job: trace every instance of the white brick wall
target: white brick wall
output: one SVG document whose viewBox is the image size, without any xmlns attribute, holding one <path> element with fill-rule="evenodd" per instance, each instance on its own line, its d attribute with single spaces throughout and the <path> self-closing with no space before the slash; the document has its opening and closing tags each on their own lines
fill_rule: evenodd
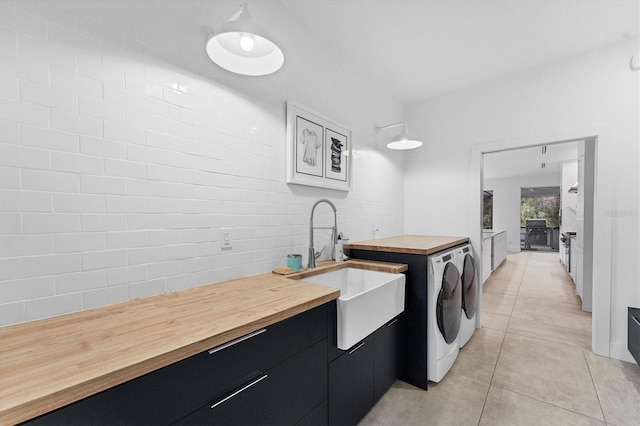
<svg viewBox="0 0 640 426">
<path fill-rule="evenodd" d="M 316 199 L 326 197 L 337 203 L 339 228 L 354 239 L 369 238 L 372 221 L 389 234 L 402 233 L 402 160 L 392 160 L 371 147 L 372 126 L 380 118 L 368 112 L 376 109 L 396 114 L 401 110 L 355 76 L 350 80 L 357 96 L 341 99 L 342 118 L 353 127 L 356 152 L 351 193 L 288 185 L 284 181 L 285 149 L 285 94 L 278 93 L 267 100 L 247 95 L 152 56 L 134 53 L 127 34 L 121 33 L 117 2 L 68 2 L 0 0 L 0 325 L 8 325 L 263 272 L 285 263 L 287 252 L 306 253 L 309 209 Z M 220 227 L 233 227 L 233 250 L 220 251 Z M 323 82 L 320 69 L 317 96 L 331 95 L 332 82 Z M 286 94 L 303 104 L 308 88 Z M 328 211 L 318 211 L 317 223 L 332 220 Z M 308 86 L 304 72 L 292 87 Z M 320 248 L 329 238 L 320 231 L 316 237 Z"/>
</svg>

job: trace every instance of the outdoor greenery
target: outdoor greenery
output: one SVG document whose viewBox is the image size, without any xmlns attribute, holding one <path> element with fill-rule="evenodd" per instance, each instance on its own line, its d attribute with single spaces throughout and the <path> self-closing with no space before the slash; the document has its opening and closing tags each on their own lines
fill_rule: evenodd
<svg viewBox="0 0 640 426">
<path fill-rule="evenodd" d="M 547 226 L 552 228 L 559 227 L 560 195 L 553 195 L 551 196 L 523 197 L 521 199 L 521 226 L 522 228 L 526 227 L 526 219 L 547 219 Z"/>
<path fill-rule="evenodd" d="M 483 196 L 483 229 L 492 229 L 493 227 L 492 221 L 493 205 L 493 191 L 484 191 Z"/>
</svg>

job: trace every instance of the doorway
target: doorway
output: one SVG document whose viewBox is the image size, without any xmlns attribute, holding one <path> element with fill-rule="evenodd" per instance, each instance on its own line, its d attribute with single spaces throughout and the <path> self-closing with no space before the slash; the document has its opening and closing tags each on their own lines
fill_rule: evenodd
<svg viewBox="0 0 640 426">
<path fill-rule="evenodd" d="M 585 134 L 598 135 L 581 138 L 570 137 L 565 131 L 541 140 L 554 141 L 543 144 L 528 138 L 484 143 L 472 146 L 472 166 L 477 172 L 472 178 L 473 184 L 478 190 L 477 194 L 481 196 L 486 188 L 484 173 L 487 163 L 488 154 L 534 148 L 543 150 L 544 146 L 548 146 L 570 142 L 582 141 L 583 150 L 580 155 L 583 163 L 583 177 L 585 181 L 582 193 L 583 213 L 582 223 L 583 229 L 583 263 L 580 267 L 586 286 L 584 290 L 593 300 L 592 347 L 594 353 L 605 356 L 610 356 L 611 294 L 610 296 L 611 251 L 606 249 L 611 244 L 610 221 L 599 207 L 611 202 L 611 197 L 606 188 L 612 184 L 613 178 L 611 173 L 612 163 L 611 157 L 604 148 L 599 151 L 598 147 L 613 139 L 611 129 L 605 126 L 598 126 Z M 477 204 L 473 205 L 472 243 L 482 247 L 482 217 L 483 197 L 479 196 Z M 494 221 L 499 217 L 496 208 L 497 196 L 494 191 Z M 592 282 L 598 282 L 598 287 L 592 287 Z M 481 324 L 482 314 L 477 320 Z M 594 223 L 600 224 L 596 229 Z M 592 261 L 599 258 L 598 262 Z"/>
</svg>

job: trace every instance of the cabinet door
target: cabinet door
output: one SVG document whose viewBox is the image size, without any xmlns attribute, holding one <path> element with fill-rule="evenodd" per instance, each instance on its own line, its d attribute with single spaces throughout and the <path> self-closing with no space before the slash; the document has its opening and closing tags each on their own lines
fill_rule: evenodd
<svg viewBox="0 0 640 426">
<path fill-rule="evenodd" d="M 374 339 L 371 335 L 338 358 L 329 364 L 329 425 L 355 425 L 368 411 L 374 405 L 374 383 L 373 379 L 374 359 Z"/>
<path fill-rule="evenodd" d="M 275 424 L 279 425 L 294 424 L 300 421 L 322 403 L 327 397 L 327 378 L 326 374 L 327 356 L 327 343 L 325 339 L 266 372 L 256 372 L 255 376 L 239 387 L 228 394 L 211 402 L 188 416 L 180 420 L 177 424 L 192 425 L 246 425 Z"/>
<path fill-rule="evenodd" d="M 378 401 L 382 396 L 403 373 L 404 359 L 404 332 L 403 315 L 401 314 L 383 326 L 375 332 L 374 337 L 375 356 L 374 357 L 374 401 Z"/>
</svg>

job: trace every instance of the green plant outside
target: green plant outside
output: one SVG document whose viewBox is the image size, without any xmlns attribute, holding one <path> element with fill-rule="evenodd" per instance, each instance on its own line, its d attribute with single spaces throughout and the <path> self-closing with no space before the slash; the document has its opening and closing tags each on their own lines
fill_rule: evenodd
<svg viewBox="0 0 640 426">
<path fill-rule="evenodd" d="M 493 211 L 493 191 L 484 191 L 483 204 L 483 229 L 492 229 L 493 227 L 492 215 Z"/>
<path fill-rule="evenodd" d="M 526 197 L 521 197 L 521 219 L 520 223 L 522 228 L 526 227 L 526 219 L 546 219 L 548 227 L 554 228 L 559 227 L 560 195 L 556 195 L 554 196 Z"/>
</svg>

